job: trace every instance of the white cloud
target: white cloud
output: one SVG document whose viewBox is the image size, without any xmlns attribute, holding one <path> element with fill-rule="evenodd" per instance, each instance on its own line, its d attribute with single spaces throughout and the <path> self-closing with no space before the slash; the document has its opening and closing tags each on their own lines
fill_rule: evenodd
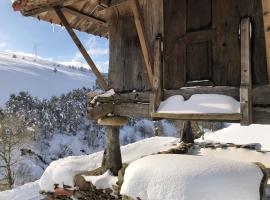
<svg viewBox="0 0 270 200">
<path fill-rule="evenodd" d="M 0 43 L 0 48 L 2 48 L 8 45 L 6 44 L 8 43 L 2 42 L 4 43 Z"/>
</svg>

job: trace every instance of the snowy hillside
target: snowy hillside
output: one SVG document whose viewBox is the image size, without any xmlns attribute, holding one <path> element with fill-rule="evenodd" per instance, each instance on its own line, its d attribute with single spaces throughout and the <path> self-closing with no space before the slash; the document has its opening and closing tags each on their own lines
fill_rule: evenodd
<svg viewBox="0 0 270 200">
<path fill-rule="evenodd" d="M 242 127 L 238 125 L 233 125 L 217 132 L 205 135 L 205 139 L 198 140 L 198 142 L 203 142 L 211 140 L 228 143 L 233 142 L 240 144 L 260 143 L 262 147 L 255 150 L 251 150 L 243 148 L 217 148 L 214 154 L 210 152 L 215 150 L 210 148 L 209 151 L 203 148 L 198 151 L 195 149 L 189 152 L 190 155 L 169 154 L 153 155 L 158 152 L 165 151 L 178 146 L 179 139 L 171 137 L 156 137 L 147 139 L 122 147 L 123 162 L 130 164 L 126 171 L 122 188 L 121 193 L 134 197 L 143 197 L 140 199 L 170 199 L 197 200 L 199 195 L 201 199 L 205 200 L 214 199 L 224 200 L 231 199 L 259 199 L 259 188 L 262 177 L 262 173 L 252 162 L 260 162 L 269 168 L 269 146 L 270 136 L 265 133 L 270 133 L 270 126 L 254 125 L 247 127 Z M 87 170 L 92 170 L 100 166 L 103 152 L 99 152 L 89 155 L 64 158 L 51 163 L 39 181 L 19 187 L 13 190 L 0 193 L 0 199 L 29 200 L 37 200 L 41 198 L 38 192 L 40 190 L 52 191 L 55 183 L 59 183 L 60 188 L 63 184 L 73 186 L 73 179 L 74 175 Z M 115 178 L 108 173 L 98 177 L 86 177 L 87 180 L 94 180 L 100 184 L 105 185 Z M 248 138 L 243 140 L 237 139 L 244 133 L 246 133 Z M 29 194 L 29 197 L 18 197 L 17 193 Z M 229 136 L 232 131 L 234 138 Z M 260 149 L 264 149 L 267 152 L 261 152 Z M 183 165 L 188 162 L 189 164 Z"/>
<path fill-rule="evenodd" d="M 56 63 L 44 60 L 38 59 L 36 60 L 32 57 L 17 54 L 9 53 L 0 53 L 0 106 L 3 106 L 8 99 L 11 93 L 15 93 L 16 94 L 22 91 L 28 91 L 32 96 L 36 96 L 42 99 L 45 98 L 49 98 L 52 96 L 58 96 L 62 94 L 70 91 L 74 89 L 85 87 L 90 88 L 95 85 L 95 81 L 96 79 L 94 75 L 88 71 L 82 71 L 62 66 Z"/>
</svg>

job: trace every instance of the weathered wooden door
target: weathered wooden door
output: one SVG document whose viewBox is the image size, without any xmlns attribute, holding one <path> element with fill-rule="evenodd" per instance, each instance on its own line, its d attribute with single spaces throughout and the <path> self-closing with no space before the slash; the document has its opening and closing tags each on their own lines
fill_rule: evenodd
<svg viewBox="0 0 270 200">
<path fill-rule="evenodd" d="M 165 36 L 164 53 L 164 87 L 168 89 L 176 89 L 185 85 L 185 82 L 199 80 L 210 80 L 216 85 L 225 85 L 236 86 L 240 84 L 240 60 L 239 25 L 241 19 L 239 1 L 233 0 L 165 0 L 164 9 L 164 32 Z"/>
</svg>

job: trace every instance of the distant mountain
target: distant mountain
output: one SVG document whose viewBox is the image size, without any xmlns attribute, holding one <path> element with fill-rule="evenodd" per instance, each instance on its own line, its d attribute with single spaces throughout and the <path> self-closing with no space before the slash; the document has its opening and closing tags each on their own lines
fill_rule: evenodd
<svg viewBox="0 0 270 200">
<path fill-rule="evenodd" d="M 40 98 L 40 99 L 49 98 L 53 96 L 59 96 L 64 93 L 66 93 L 74 89 L 80 88 L 84 87 L 91 88 L 95 85 L 96 79 L 93 73 L 89 70 L 84 70 L 73 67 L 69 67 L 50 61 L 32 57 L 20 54 L 6 53 L 0 53 L 0 106 L 3 106 L 8 99 L 10 95 L 14 93 L 16 94 L 22 91 L 28 91 L 32 96 L 36 96 Z"/>
</svg>

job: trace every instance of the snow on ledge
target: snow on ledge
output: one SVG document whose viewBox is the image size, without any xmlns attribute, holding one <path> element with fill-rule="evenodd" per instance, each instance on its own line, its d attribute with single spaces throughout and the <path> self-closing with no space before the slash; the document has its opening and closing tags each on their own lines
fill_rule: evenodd
<svg viewBox="0 0 270 200">
<path fill-rule="evenodd" d="M 163 199 L 176 200 L 180 199 L 183 200 L 229 200 L 227 199 L 236 200 L 244 199 L 247 200 L 255 200 L 260 199 L 259 189 L 263 175 L 260 169 L 254 164 L 222 159 L 212 158 L 201 156 L 175 155 L 158 155 L 148 156 L 131 163 L 126 170 L 123 184 L 121 190 L 121 195 L 126 195 L 135 199 L 138 197 L 144 200 L 165 200 Z"/>
<path fill-rule="evenodd" d="M 233 98 L 229 96 L 214 94 L 196 94 L 191 96 L 191 98 L 185 101 L 183 96 L 179 95 L 174 96 L 170 97 L 161 103 L 160 106 L 157 111 L 159 113 L 173 113 L 177 114 L 186 113 L 190 114 L 205 113 L 227 113 L 225 114 L 234 113 L 240 113 L 240 103 Z"/>
</svg>

